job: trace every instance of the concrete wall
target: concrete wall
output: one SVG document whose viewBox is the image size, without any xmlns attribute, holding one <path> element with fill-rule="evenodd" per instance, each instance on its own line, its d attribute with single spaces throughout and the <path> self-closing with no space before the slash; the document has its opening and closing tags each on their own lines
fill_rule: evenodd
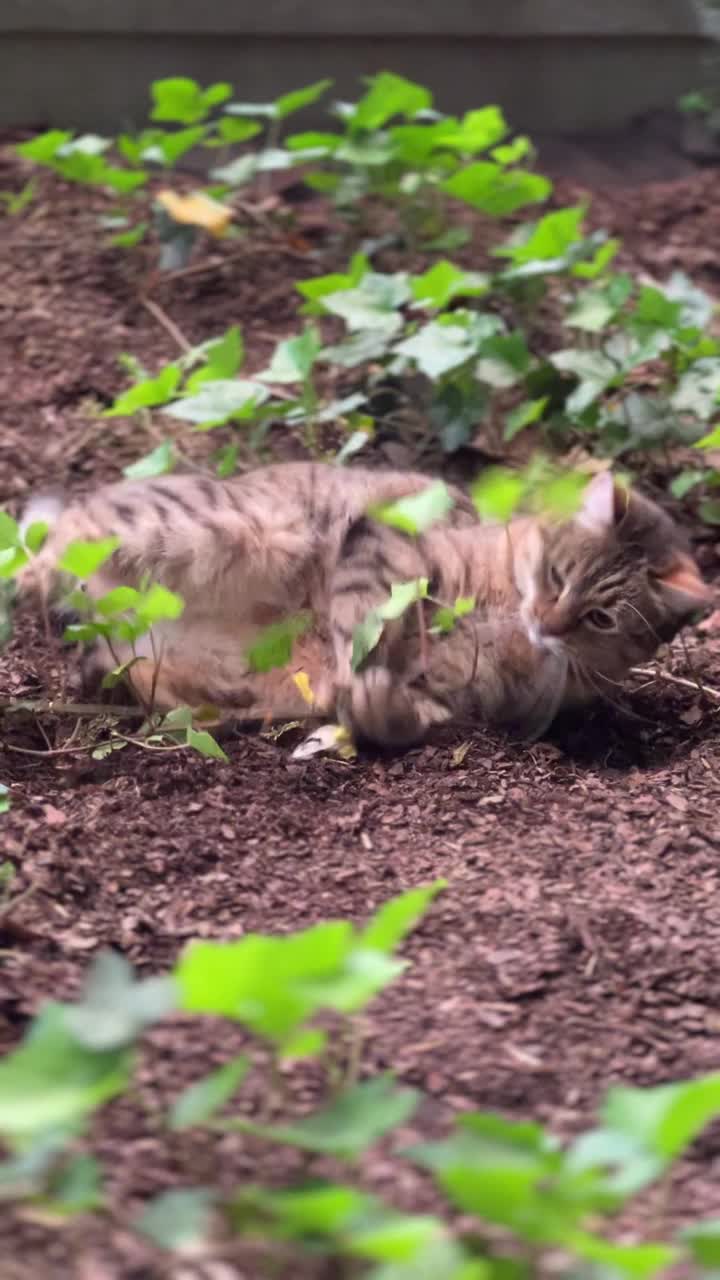
<svg viewBox="0 0 720 1280">
<path fill-rule="evenodd" d="M 645 110 L 671 105 L 681 93 L 698 86 L 702 77 L 702 58 L 708 42 L 701 10 L 690 0 L 364 0 L 360 5 L 341 0 L 135 0 L 0 0 L 0 124 L 64 125 L 108 131 L 144 122 L 149 82 L 157 77 L 189 74 L 202 82 L 230 80 L 240 98 L 261 100 L 332 74 L 338 96 L 357 97 L 359 76 L 388 68 L 431 86 L 441 109 L 454 111 L 498 101 L 515 126 L 533 131 L 575 133 L 616 127 Z"/>
</svg>

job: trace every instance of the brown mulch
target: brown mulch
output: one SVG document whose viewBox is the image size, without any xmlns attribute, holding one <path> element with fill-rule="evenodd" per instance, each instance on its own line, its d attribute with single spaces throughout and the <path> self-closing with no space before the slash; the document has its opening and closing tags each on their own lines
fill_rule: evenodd
<svg viewBox="0 0 720 1280">
<path fill-rule="evenodd" d="M 720 689 L 720 640 L 698 633 L 673 653 L 667 669 L 692 685 L 660 679 L 527 748 L 478 730 L 459 765 L 452 735 L 397 757 L 291 764 L 285 747 L 245 734 L 231 740 L 227 767 L 185 754 L 160 758 L 128 749 L 105 761 L 63 755 L 45 760 L 3 749 L 0 778 L 12 788 L 12 810 L 1 821 L 3 853 L 18 869 L 18 889 L 33 888 L 0 935 L 0 1047 L 10 1050 L 46 997 L 73 998 L 92 954 L 103 945 L 117 947 L 145 974 L 167 970 L 188 939 L 292 930 L 327 917 L 362 918 L 403 888 L 446 876 L 450 885 L 405 949 L 411 967 L 371 1008 L 363 1071 L 394 1068 L 400 1080 L 422 1088 L 427 1098 L 401 1140 L 443 1132 L 452 1110 L 482 1108 L 542 1121 L 564 1135 L 587 1126 L 611 1083 L 652 1084 L 714 1070 L 720 1058 L 720 858 L 717 702 L 692 688 L 694 678 Z M 172 340 L 138 301 L 134 260 L 103 246 L 95 218 L 104 201 L 41 175 L 37 199 L 24 216 L 0 222 L 0 500 L 15 510 L 31 488 L 60 483 L 77 490 L 109 477 L 157 442 L 144 428 L 93 417 L 126 384 L 116 356 L 129 351 L 151 369 L 177 353 Z M 250 1179 L 276 1183 L 295 1168 L 292 1158 L 239 1140 L 165 1137 L 156 1120 L 178 1089 L 239 1049 L 235 1029 L 173 1020 L 153 1033 L 141 1062 L 138 1096 L 110 1105 L 96 1124 L 94 1147 L 106 1166 L 113 1217 L 56 1229 L 5 1210 L 0 1228 L 0 1278 L 135 1280 L 167 1274 L 121 1224 L 153 1191 L 219 1177 L 226 1187 Z M 218 268 L 161 285 L 153 294 L 192 343 L 241 324 L 252 368 L 266 359 L 278 337 L 294 329 L 297 301 L 292 280 L 341 266 L 345 249 L 323 245 L 306 263 L 293 247 L 262 237 L 218 250 Z M 593 193 L 592 220 L 625 237 L 626 265 L 664 275 L 679 266 L 710 288 L 716 285 L 720 173 L 707 170 L 679 182 Z M 719 1132 L 711 1129 L 678 1171 L 671 1199 L 628 1216 L 630 1232 L 669 1233 L 684 1219 L 718 1215 Z M 25 622 L 0 664 L 0 697 L 36 696 L 58 677 L 39 631 Z M 433 1207 L 425 1180 L 399 1169 L 385 1143 L 363 1163 L 363 1179 L 402 1207 Z M 10 153 L 0 157 L 0 189 L 19 189 L 24 178 Z M 290 1085 L 300 1107 L 317 1091 L 317 1079 L 309 1068 Z M 587 194 L 568 178 L 556 189 L 559 204 Z M 8 740 L 42 751 L 40 732 L 30 728 Z M 261 1102 L 262 1078 L 242 1094 L 250 1111 Z M 708 543 L 703 554 L 711 575 L 719 557 Z M 254 1275 L 234 1263 L 221 1280 Z M 215 447 L 199 436 L 192 449 Z"/>
</svg>

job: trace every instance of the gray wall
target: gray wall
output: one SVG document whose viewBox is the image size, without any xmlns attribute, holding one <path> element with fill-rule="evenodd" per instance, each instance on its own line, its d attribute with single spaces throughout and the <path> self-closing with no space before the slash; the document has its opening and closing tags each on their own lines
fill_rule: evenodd
<svg viewBox="0 0 720 1280">
<path fill-rule="evenodd" d="M 699 86 L 707 39 L 700 10 L 691 0 L 366 0 L 352 4 L 342 0 L 147 0 L 0 0 L 0 124 L 64 125 L 110 131 L 145 120 L 148 84 L 157 76 L 190 75 L 204 83 L 223 78 L 233 83 L 239 98 L 261 100 L 331 74 L 339 96 L 358 96 L 358 76 L 390 68 L 432 87 L 439 107 L 450 112 L 498 101 L 515 126 L 538 132 L 578 133 L 614 127 L 651 108 L 672 105 L 680 93 Z"/>
</svg>

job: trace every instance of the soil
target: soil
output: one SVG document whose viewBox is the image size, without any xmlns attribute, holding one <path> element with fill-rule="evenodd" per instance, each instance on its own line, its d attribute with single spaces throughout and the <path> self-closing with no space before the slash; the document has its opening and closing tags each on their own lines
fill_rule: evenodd
<svg viewBox="0 0 720 1280">
<path fill-rule="evenodd" d="M 630 687 L 620 706 L 601 708 L 528 748 L 479 730 L 466 740 L 449 734 L 405 755 L 293 763 L 284 744 L 241 733 L 228 744 L 228 766 L 187 754 L 159 757 L 129 748 L 102 762 L 80 754 L 30 755 L 67 744 L 73 720 L 8 727 L 1 768 L 13 805 L 2 821 L 3 854 L 17 869 L 16 890 L 29 893 L 0 923 L 0 1048 L 14 1046 L 45 998 L 73 999 L 95 950 L 115 946 L 144 975 L 168 969 L 188 939 L 289 931 L 331 917 L 359 920 L 400 890 L 444 875 L 450 884 L 404 949 L 410 968 L 369 1010 L 362 1073 L 392 1068 L 400 1080 L 424 1090 L 425 1100 L 397 1143 L 446 1131 L 453 1111 L 479 1108 L 542 1121 L 563 1136 L 589 1126 L 608 1087 L 618 1081 L 645 1086 L 711 1071 L 720 1061 L 720 780 L 718 776 L 720 639 L 698 630 L 675 647 L 655 675 Z M 116 356 L 127 350 L 150 368 L 177 354 L 176 342 L 139 299 L 134 259 L 104 247 L 96 218 L 105 201 L 41 174 L 35 200 L 23 216 L 3 218 L 0 287 L 0 501 L 15 511 L 30 489 L 61 483 L 76 491 L 113 476 L 157 442 L 143 427 L 93 417 L 126 383 Z M 57 1229 L 29 1212 L 4 1212 L 0 1235 L 1 1278 L 124 1280 L 195 1273 L 170 1269 L 126 1227 L 145 1198 L 162 1189 L 218 1177 L 225 1187 L 249 1180 L 278 1184 L 298 1167 L 293 1157 L 236 1139 L 164 1136 L 156 1118 L 181 1087 L 237 1051 L 242 1039 L 233 1028 L 172 1019 L 148 1036 L 134 1097 L 110 1105 L 97 1120 L 91 1144 L 108 1171 L 109 1215 Z M 248 240 L 212 250 L 213 268 L 161 283 L 152 295 L 192 344 L 240 323 L 254 369 L 296 322 L 295 279 L 342 266 L 345 249 L 316 231 L 306 205 L 304 236 L 294 239 L 260 229 Z M 624 237 L 625 265 L 661 276 L 681 267 L 711 289 L 717 284 L 720 174 L 711 168 L 668 182 L 590 191 L 570 175 L 557 182 L 558 205 L 592 195 L 591 220 Z M 714 1128 L 695 1144 L 662 1201 L 650 1197 L 624 1219 L 625 1239 L 668 1236 L 685 1220 L 719 1215 L 720 1130 Z M 0 697 L 37 697 L 60 686 L 59 660 L 32 622 L 24 619 L 0 666 Z M 362 1180 L 402 1207 L 437 1207 L 430 1187 L 382 1143 L 362 1164 Z M 317 1094 L 317 1076 L 308 1068 L 288 1080 L 294 1104 L 301 1111 Z M 218 1280 L 252 1280 L 253 1264 L 229 1248 Z M 9 150 L 0 159 L 0 189 L 19 190 L 27 176 Z M 258 1072 L 241 1095 L 250 1115 L 261 1105 L 264 1080 Z M 719 570 L 717 550 L 707 534 L 700 552 L 709 577 Z M 482 265 L 485 230 L 478 222 L 474 264 Z M 190 447 L 201 455 L 218 443 L 196 436 Z"/>
</svg>

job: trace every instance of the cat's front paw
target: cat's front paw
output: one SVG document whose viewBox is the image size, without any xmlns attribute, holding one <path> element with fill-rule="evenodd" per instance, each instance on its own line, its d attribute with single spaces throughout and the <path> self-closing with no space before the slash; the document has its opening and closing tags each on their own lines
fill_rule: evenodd
<svg viewBox="0 0 720 1280">
<path fill-rule="evenodd" d="M 419 712 L 417 695 L 410 687 L 402 683 L 388 669 L 381 666 L 374 666 L 354 676 L 339 709 L 355 740 L 363 740 L 380 745 L 397 746 L 409 745 L 421 737 L 425 728 Z"/>
</svg>

